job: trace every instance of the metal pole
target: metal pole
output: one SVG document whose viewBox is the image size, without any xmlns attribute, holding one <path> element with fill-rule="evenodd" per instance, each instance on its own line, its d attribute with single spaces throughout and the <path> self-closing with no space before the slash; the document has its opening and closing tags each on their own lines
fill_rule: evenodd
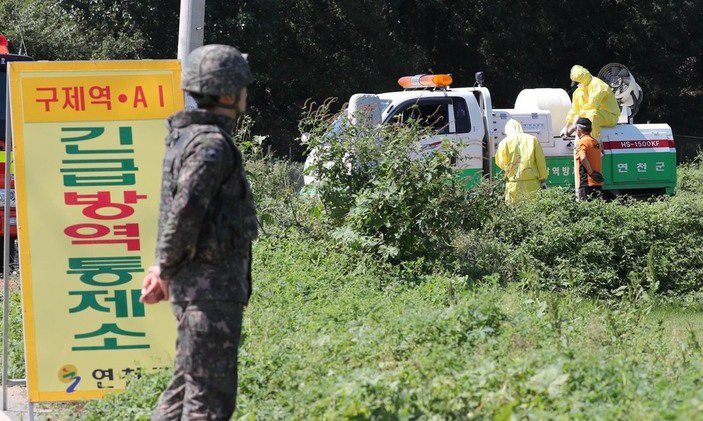
<svg viewBox="0 0 703 421">
<path fill-rule="evenodd" d="M 203 45 L 204 39 L 205 0 L 181 0 L 179 32 L 178 59 L 182 62 L 191 51 Z M 190 95 L 185 93 L 184 97 L 185 101 L 185 109 L 193 109 L 198 107 L 195 101 Z"/>
<path fill-rule="evenodd" d="M 8 359 L 9 313 L 9 283 L 10 269 L 9 265 L 10 245 L 10 196 L 9 192 L 10 186 L 10 175 L 12 142 L 11 119 L 10 106 L 9 102 L 10 94 L 9 74 L 11 66 L 7 65 L 6 110 L 5 151 L 5 192 L 4 215 L 3 225 L 4 229 L 3 246 L 3 300 L 2 363 L 2 403 L 3 411 L 7 410 L 8 365 Z"/>
<path fill-rule="evenodd" d="M 28 402 L 28 421 L 34 421 L 35 417 L 34 416 L 34 406 L 32 401 Z"/>
<path fill-rule="evenodd" d="M 204 39 L 205 0 L 181 0 L 179 32 L 178 59 L 184 60 L 191 51 L 203 45 Z"/>
</svg>

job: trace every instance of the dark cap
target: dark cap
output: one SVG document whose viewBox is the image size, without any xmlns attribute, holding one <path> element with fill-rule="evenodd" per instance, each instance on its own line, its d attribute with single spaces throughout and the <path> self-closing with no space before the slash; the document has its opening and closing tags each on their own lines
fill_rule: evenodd
<svg viewBox="0 0 703 421">
<path fill-rule="evenodd" d="M 590 119 L 581 117 L 577 121 L 577 126 L 582 129 L 591 130 L 592 126 L 592 123 Z"/>
</svg>

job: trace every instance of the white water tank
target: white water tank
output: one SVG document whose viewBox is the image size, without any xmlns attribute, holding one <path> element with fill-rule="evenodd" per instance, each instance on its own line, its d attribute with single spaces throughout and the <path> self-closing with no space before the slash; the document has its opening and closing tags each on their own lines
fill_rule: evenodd
<svg viewBox="0 0 703 421">
<path fill-rule="evenodd" d="M 515 110 L 519 112 L 530 112 L 540 110 L 549 111 L 551 115 L 552 136 L 557 136 L 565 124 L 565 120 L 571 107 L 571 101 L 569 95 L 564 89 L 550 88 L 523 89 L 518 96 L 515 103 Z"/>
</svg>

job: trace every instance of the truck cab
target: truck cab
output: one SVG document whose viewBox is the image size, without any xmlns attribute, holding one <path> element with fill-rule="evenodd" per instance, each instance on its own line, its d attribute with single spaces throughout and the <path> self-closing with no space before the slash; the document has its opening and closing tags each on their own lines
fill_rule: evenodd
<svg viewBox="0 0 703 421">
<path fill-rule="evenodd" d="M 487 133 L 482 110 L 476 95 L 471 90 L 463 89 L 455 90 L 413 91 L 393 92 L 378 94 L 382 104 L 388 104 L 382 111 L 382 121 L 386 124 L 414 119 L 421 124 L 426 124 L 435 134 L 422 140 L 422 150 L 429 152 L 439 147 L 444 140 L 448 139 L 462 146 L 459 158 L 456 163 L 459 175 L 470 183 L 478 182 L 484 171 L 484 143 Z"/>
</svg>

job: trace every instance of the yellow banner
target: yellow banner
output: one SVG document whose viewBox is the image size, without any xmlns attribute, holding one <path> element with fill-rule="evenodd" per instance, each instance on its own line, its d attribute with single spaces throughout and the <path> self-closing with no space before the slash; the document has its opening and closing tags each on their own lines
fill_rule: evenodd
<svg viewBox="0 0 703 421">
<path fill-rule="evenodd" d="M 29 398 L 32 402 L 92 399 L 122 389 L 128 379 L 171 364 L 175 341 L 175 325 L 168 305 L 145 306 L 138 301 L 143 275 L 154 260 L 162 160 L 166 133 L 164 118 L 183 108 L 183 97 L 179 89 L 180 67 L 178 61 L 117 62 L 19 62 L 9 64 L 12 127 L 15 145 L 17 205 Z"/>
</svg>

